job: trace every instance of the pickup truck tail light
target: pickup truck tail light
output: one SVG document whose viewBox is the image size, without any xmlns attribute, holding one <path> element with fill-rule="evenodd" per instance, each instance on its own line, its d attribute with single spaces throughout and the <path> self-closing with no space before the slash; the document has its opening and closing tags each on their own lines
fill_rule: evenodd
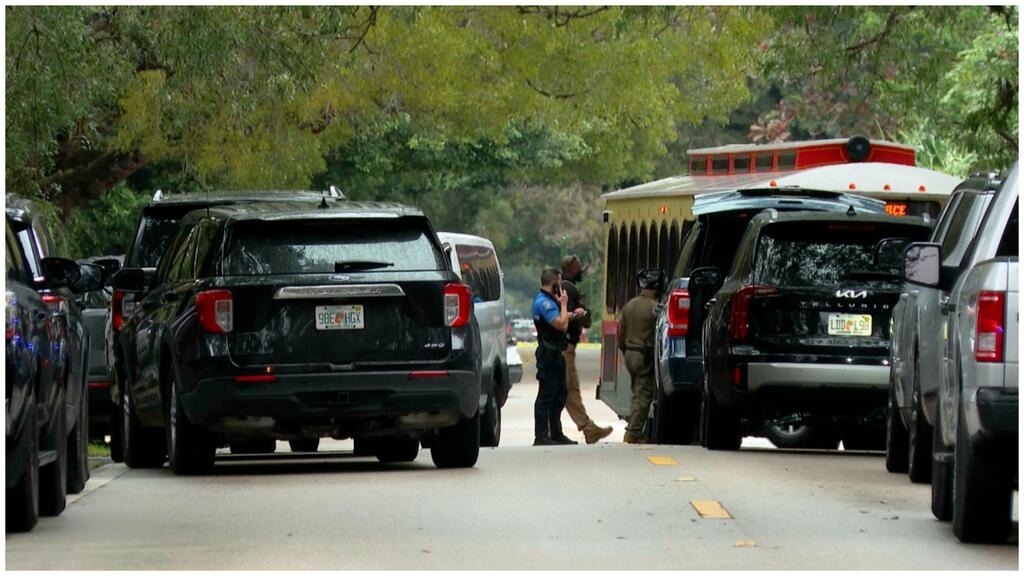
<svg viewBox="0 0 1024 576">
<path fill-rule="evenodd" d="M 445 286 L 444 291 L 444 300 L 445 320 L 447 325 L 451 327 L 461 327 L 467 324 L 470 318 L 471 303 L 470 296 L 470 290 L 468 285 L 459 283 L 452 283 Z"/>
<path fill-rule="evenodd" d="M 686 336 L 688 333 L 691 301 L 689 292 L 685 289 L 675 289 L 670 294 L 668 301 L 668 336 Z"/>
<path fill-rule="evenodd" d="M 754 286 L 745 286 L 736 292 L 732 298 L 732 303 L 729 330 L 729 339 L 735 342 L 747 342 L 749 337 L 749 318 L 751 301 L 758 297 L 770 297 L 779 295 L 776 287 L 752 285 Z"/>
<path fill-rule="evenodd" d="M 979 362 L 1003 362 L 1004 354 L 1005 308 L 1005 292 L 989 291 L 982 291 L 978 298 L 975 349 L 975 359 Z"/>
<path fill-rule="evenodd" d="M 199 292 L 196 296 L 195 301 L 200 323 L 203 329 L 209 333 L 220 334 L 232 332 L 233 326 L 233 300 L 232 293 L 228 290 L 217 289 Z"/>
</svg>

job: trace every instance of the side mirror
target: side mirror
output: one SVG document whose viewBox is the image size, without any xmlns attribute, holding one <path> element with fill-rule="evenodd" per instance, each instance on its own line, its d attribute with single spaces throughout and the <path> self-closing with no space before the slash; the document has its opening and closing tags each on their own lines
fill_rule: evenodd
<svg viewBox="0 0 1024 576">
<path fill-rule="evenodd" d="M 717 289 L 722 283 L 721 273 L 716 267 L 701 267 L 692 271 L 690 275 L 689 285 L 698 288 Z"/>
<path fill-rule="evenodd" d="M 874 264 L 877 269 L 897 271 L 902 268 L 905 249 L 910 244 L 910 240 L 905 238 L 887 238 L 878 242 L 875 247 L 874 254 Z"/>
<path fill-rule="evenodd" d="M 66 287 L 74 285 L 79 279 L 81 272 L 78 264 L 71 260 L 65 258 L 53 257 L 46 257 L 41 260 L 42 271 L 44 278 L 44 287 L 51 289 Z"/>
<path fill-rule="evenodd" d="M 940 259 L 940 245 L 932 243 L 912 243 L 905 249 L 903 264 L 903 280 L 910 283 L 927 287 L 937 287 L 939 283 Z"/>
<path fill-rule="evenodd" d="M 102 289 L 104 285 L 106 277 L 105 271 L 101 266 L 93 264 L 78 264 L 79 270 L 79 277 L 75 283 L 69 285 L 73 292 L 80 294 Z"/>
<path fill-rule="evenodd" d="M 140 268 L 122 268 L 114 277 L 112 286 L 116 289 L 126 293 L 139 293 L 145 290 L 146 279 L 144 270 Z"/>
<path fill-rule="evenodd" d="M 110 278 L 120 270 L 122 264 L 115 258 L 101 258 L 91 263 L 103 268 L 106 277 Z"/>
</svg>

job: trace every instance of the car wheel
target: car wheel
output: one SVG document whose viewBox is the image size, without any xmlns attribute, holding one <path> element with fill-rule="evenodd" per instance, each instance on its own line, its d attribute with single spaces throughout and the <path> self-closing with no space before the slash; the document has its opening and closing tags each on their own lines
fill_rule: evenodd
<svg viewBox="0 0 1024 576">
<path fill-rule="evenodd" d="M 932 455 L 931 451 L 932 429 L 923 416 L 923 406 L 919 390 L 915 388 L 913 398 L 908 444 L 908 474 L 911 482 L 921 484 L 930 483 L 932 469 L 931 465 Z"/>
<path fill-rule="evenodd" d="M 957 428 L 953 472 L 953 531 L 962 542 L 1004 542 L 1009 536 L 1012 528 L 1011 505 L 1013 488 L 1009 471 L 996 455 L 982 446 L 974 446 L 966 434 L 966 418 L 961 407 Z"/>
<path fill-rule="evenodd" d="M 152 429 L 144 427 L 138 422 L 130 392 L 125 386 L 122 397 L 121 432 L 123 462 L 130 468 L 157 468 L 162 467 L 166 454 L 166 444 L 160 429 Z"/>
<path fill-rule="evenodd" d="M 39 470 L 38 433 L 36 420 L 34 395 L 30 394 L 27 400 L 28 405 L 23 434 L 27 434 L 27 440 L 28 444 L 25 467 L 20 478 L 14 486 L 7 489 L 5 502 L 6 508 L 6 532 L 27 532 L 32 530 L 38 522 L 39 512 Z"/>
<path fill-rule="evenodd" d="M 931 509 L 937 520 L 946 521 L 952 520 L 952 468 L 945 459 L 941 460 L 933 457 L 932 464 L 932 472 Z M 932 454 L 946 453 L 947 450 L 942 438 L 942 427 L 941 414 L 937 414 L 933 429 Z"/>
<path fill-rule="evenodd" d="M 59 408 L 53 417 L 55 421 L 47 440 L 46 444 L 53 447 L 56 452 L 56 457 L 54 461 L 42 467 L 39 473 L 39 479 L 40 497 L 39 508 L 41 516 L 57 516 L 66 508 L 67 481 L 67 469 L 68 461 L 65 416 L 63 411 L 64 403 L 64 396 L 62 392 L 56 404 Z"/>
<path fill-rule="evenodd" d="M 486 407 L 481 423 L 481 446 L 488 447 L 496 447 L 500 444 L 501 428 L 501 408 L 498 401 L 499 382 L 495 382 L 489 395 L 487 400 Z"/>
<path fill-rule="evenodd" d="M 472 418 L 462 418 L 456 425 L 438 430 L 436 437 L 431 443 L 431 456 L 434 463 L 438 468 L 464 468 L 473 467 L 476 463 L 479 455 L 480 421 L 479 411 Z"/>
<path fill-rule="evenodd" d="M 304 437 L 305 438 L 288 440 L 291 452 L 300 453 L 312 453 L 317 452 L 320 441 L 320 438 L 316 438 Z"/>
<path fill-rule="evenodd" d="M 118 463 L 124 461 L 123 452 L 123 410 L 119 402 L 112 402 L 110 409 L 111 410 L 110 419 L 110 448 L 111 460 Z"/>
<path fill-rule="evenodd" d="M 767 438 L 777 447 L 783 449 L 814 449 L 833 450 L 838 448 L 839 442 L 838 434 L 829 425 L 774 425 L 766 427 L 765 432 Z"/>
<path fill-rule="evenodd" d="M 703 411 L 703 442 L 705 447 L 710 450 L 735 451 L 739 449 L 742 441 L 742 434 L 740 428 L 740 418 L 734 411 L 719 404 L 711 391 L 706 389 L 704 394 Z"/>
<path fill-rule="evenodd" d="M 240 455 L 263 454 L 273 454 L 276 450 L 276 439 L 270 438 L 260 438 L 230 443 L 230 453 Z"/>
<path fill-rule="evenodd" d="M 89 397 L 87 388 L 83 386 L 83 392 L 80 404 L 78 417 L 75 427 L 67 438 L 68 446 L 69 464 L 67 478 L 67 492 L 74 494 L 81 493 L 90 476 L 88 461 L 89 431 Z"/>
<path fill-rule="evenodd" d="M 376 456 L 379 461 L 383 463 L 398 463 L 411 462 L 415 460 L 419 451 L 419 440 L 411 438 L 381 438 L 376 443 Z"/>
<path fill-rule="evenodd" d="M 180 475 L 190 475 L 206 473 L 213 469 L 216 447 L 210 433 L 203 428 L 190 422 L 182 404 L 176 371 L 172 368 L 169 373 L 170 381 L 167 385 L 168 394 L 165 394 L 166 436 L 166 445 L 169 464 L 174 473 Z"/>
<path fill-rule="evenodd" d="M 891 374 L 888 392 L 886 426 L 886 456 L 885 463 L 887 471 L 891 473 L 905 473 L 908 469 L 908 439 L 907 430 L 903 423 L 895 397 L 895 382 Z"/>
</svg>

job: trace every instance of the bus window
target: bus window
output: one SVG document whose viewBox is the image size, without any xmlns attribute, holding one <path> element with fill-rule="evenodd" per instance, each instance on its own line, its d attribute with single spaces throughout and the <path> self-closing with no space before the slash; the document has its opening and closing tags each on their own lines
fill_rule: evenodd
<svg viewBox="0 0 1024 576">
<path fill-rule="evenodd" d="M 744 173 L 749 172 L 750 164 L 750 157 L 747 155 L 738 155 L 733 158 L 733 168 L 735 173 Z"/>
<path fill-rule="evenodd" d="M 779 154 L 778 169 L 782 170 L 795 168 L 795 164 L 796 152 L 791 150 L 789 151 L 781 151 Z"/>
<path fill-rule="evenodd" d="M 690 159 L 689 166 L 689 174 L 706 174 L 707 171 L 706 166 L 706 159 L 703 157 L 695 157 Z"/>
<path fill-rule="evenodd" d="M 619 230 L 618 257 L 618 287 L 616 299 L 616 310 L 620 309 L 624 306 L 628 292 L 628 287 L 630 283 L 630 279 L 628 273 L 628 260 L 629 248 L 626 225 Z"/>
<path fill-rule="evenodd" d="M 659 235 L 659 260 L 658 267 L 668 272 L 671 262 L 670 264 L 669 236 L 667 224 L 663 221 L 660 228 Z"/>
<path fill-rule="evenodd" d="M 635 276 L 638 270 L 637 264 L 638 262 L 638 239 L 636 226 L 632 225 L 630 229 L 627 252 L 627 269 L 626 282 L 627 288 L 626 297 L 623 302 L 623 304 L 634 297 L 637 292 L 637 288 L 635 280 Z"/>
<path fill-rule="evenodd" d="M 727 174 L 729 166 L 729 156 L 715 156 L 712 161 L 712 170 L 713 174 Z"/>
<path fill-rule="evenodd" d="M 772 153 L 768 152 L 769 153 L 760 153 L 756 155 L 756 172 L 768 171 L 772 171 Z"/>
<path fill-rule="evenodd" d="M 655 268 L 659 267 L 659 249 L 657 229 L 657 223 L 652 223 L 649 229 L 648 250 L 647 268 Z"/>
<path fill-rule="evenodd" d="M 615 305 L 616 287 L 618 283 L 617 269 L 618 261 L 617 236 L 616 226 L 612 225 L 608 234 L 607 248 L 606 281 L 605 295 L 606 297 L 606 310 L 611 312 L 615 310 Z"/>
</svg>

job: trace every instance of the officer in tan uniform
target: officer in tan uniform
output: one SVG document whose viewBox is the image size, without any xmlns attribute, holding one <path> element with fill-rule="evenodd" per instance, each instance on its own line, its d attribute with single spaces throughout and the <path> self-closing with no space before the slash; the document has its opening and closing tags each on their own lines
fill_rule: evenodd
<svg viewBox="0 0 1024 576">
<path fill-rule="evenodd" d="M 640 293 L 626 304 L 621 314 L 619 330 L 619 348 L 631 378 L 632 398 L 630 413 L 623 441 L 627 443 L 649 443 L 650 439 L 644 435 L 644 426 L 656 389 L 656 383 L 654 377 L 654 354 L 656 317 L 659 294 L 664 291 L 666 280 L 666 273 L 659 269 L 643 269 L 636 275 Z"/>
</svg>

